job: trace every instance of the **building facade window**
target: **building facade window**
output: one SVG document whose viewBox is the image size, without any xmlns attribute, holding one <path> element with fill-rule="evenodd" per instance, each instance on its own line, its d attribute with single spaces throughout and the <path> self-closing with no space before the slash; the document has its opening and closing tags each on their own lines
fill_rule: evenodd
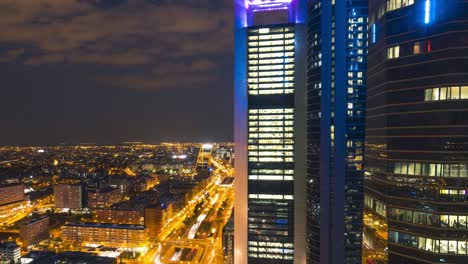
<svg viewBox="0 0 468 264">
<path fill-rule="evenodd" d="M 459 177 L 463 178 L 468 177 L 468 164 L 452 163 L 436 163 L 414 162 L 394 162 L 393 174 L 410 175 L 422 176 L 443 177 Z"/>
<path fill-rule="evenodd" d="M 384 217 L 386 217 L 387 213 L 387 209 L 386 204 L 381 201 L 378 200 L 373 197 L 368 195 L 364 195 L 364 206 L 367 208 L 372 210 L 378 214 Z"/>
<path fill-rule="evenodd" d="M 421 40 L 413 43 L 413 53 L 414 55 L 426 53 L 431 52 L 432 47 L 431 46 L 431 41 L 429 40 Z"/>
<path fill-rule="evenodd" d="M 414 4 L 414 0 L 387 0 L 387 12 L 388 12 L 402 8 L 403 8 L 410 5 Z"/>
<path fill-rule="evenodd" d="M 296 35 L 295 28 L 289 24 L 280 25 L 251 27 L 247 31 L 247 81 L 248 103 L 247 123 L 248 127 L 247 156 L 248 198 L 247 202 L 248 214 L 247 225 L 248 240 L 247 255 L 251 259 L 292 260 L 294 256 L 293 235 L 294 194 L 291 190 L 295 180 L 295 106 L 294 102 L 295 84 L 295 39 Z"/>
<path fill-rule="evenodd" d="M 424 92 L 424 100 L 427 101 L 453 100 L 464 100 L 468 99 L 468 86 L 448 86 L 450 87 L 433 88 L 425 89 Z"/>
<path fill-rule="evenodd" d="M 258 29 L 253 29 L 249 31 L 248 42 L 248 95 L 288 94 L 293 93 L 294 80 L 295 32 L 290 28 L 277 29 L 269 28 L 262 28 Z"/>
<path fill-rule="evenodd" d="M 435 253 L 440 253 L 462 255 L 468 255 L 468 250 L 467 245 L 468 241 L 464 240 L 459 240 L 437 239 L 426 237 L 418 236 L 399 231 L 395 231 L 389 230 L 389 242 L 401 245 Z"/>
<path fill-rule="evenodd" d="M 387 58 L 390 59 L 394 59 L 400 57 L 400 46 L 395 46 L 387 48 Z"/>
<path fill-rule="evenodd" d="M 407 209 L 397 208 L 392 208 L 392 207 L 388 209 L 388 219 L 395 221 L 404 222 L 413 224 L 443 228 L 468 229 L 467 215 L 455 214 L 436 214 Z"/>
</svg>

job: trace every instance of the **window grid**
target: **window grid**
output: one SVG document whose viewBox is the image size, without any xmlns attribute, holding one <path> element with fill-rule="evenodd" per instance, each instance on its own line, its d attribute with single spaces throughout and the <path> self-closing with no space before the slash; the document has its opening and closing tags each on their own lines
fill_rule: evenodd
<svg viewBox="0 0 468 264">
<path fill-rule="evenodd" d="M 416 248 L 420 250 L 427 251 L 435 253 L 442 253 L 458 255 L 468 255 L 468 241 L 464 240 L 435 239 L 427 237 L 418 236 L 399 231 L 395 231 L 389 230 L 389 243 L 396 243 L 404 246 Z"/>
<path fill-rule="evenodd" d="M 456 163 L 445 163 L 407 162 L 395 162 L 394 164 L 393 173 L 403 175 L 427 176 L 436 177 L 457 177 L 464 178 L 468 177 L 468 164 Z"/>
<path fill-rule="evenodd" d="M 288 94 L 294 93 L 294 78 L 295 34 L 292 28 L 273 29 L 267 28 L 262 28 L 258 30 L 250 30 L 248 38 L 248 95 Z"/>
<path fill-rule="evenodd" d="M 431 101 L 454 100 L 464 100 L 468 99 L 468 86 L 450 86 L 446 87 L 434 88 L 425 89 L 424 92 L 424 101 Z"/>
</svg>

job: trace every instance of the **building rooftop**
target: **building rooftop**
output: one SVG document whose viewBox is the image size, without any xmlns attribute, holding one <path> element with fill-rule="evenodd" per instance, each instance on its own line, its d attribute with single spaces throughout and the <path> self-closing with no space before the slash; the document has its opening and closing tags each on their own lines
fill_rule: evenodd
<svg viewBox="0 0 468 264">
<path fill-rule="evenodd" d="M 18 246 L 15 242 L 0 242 L 0 250 L 7 250 L 12 249 L 19 248 L 19 244 Z"/>
<path fill-rule="evenodd" d="M 49 217 L 46 215 L 44 215 L 42 216 L 28 220 L 23 223 L 25 225 L 34 223 L 47 218 Z"/>
<path fill-rule="evenodd" d="M 64 263 L 71 264 L 92 264 L 97 263 L 108 264 L 112 264 L 117 263 L 117 260 L 114 258 L 103 257 L 88 253 L 80 252 L 65 252 L 57 254 L 53 252 L 47 251 L 33 251 L 22 257 L 22 259 L 31 261 L 27 263 L 36 264 Z"/>
<path fill-rule="evenodd" d="M 109 264 L 117 263 L 117 260 L 114 258 L 105 257 L 97 256 L 92 254 L 81 252 L 66 252 L 62 253 L 59 253 L 56 257 L 56 262 L 54 263 L 81 264 L 92 264 L 96 263 Z"/>
<path fill-rule="evenodd" d="M 98 193 L 107 193 L 112 192 L 118 190 L 117 188 L 111 186 L 107 186 L 102 188 L 101 188 L 96 191 Z"/>
<path fill-rule="evenodd" d="M 64 225 L 67 226 L 87 227 L 105 228 L 120 229 L 125 229 L 144 230 L 146 226 L 142 225 L 122 224 L 101 223 L 90 222 L 85 222 L 81 223 L 68 223 Z"/>
<path fill-rule="evenodd" d="M 0 188 L 9 187 L 21 185 L 25 185 L 24 184 L 19 182 L 14 182 L 16 183 L 8 183 L 0 184 Z"/>
</svg>

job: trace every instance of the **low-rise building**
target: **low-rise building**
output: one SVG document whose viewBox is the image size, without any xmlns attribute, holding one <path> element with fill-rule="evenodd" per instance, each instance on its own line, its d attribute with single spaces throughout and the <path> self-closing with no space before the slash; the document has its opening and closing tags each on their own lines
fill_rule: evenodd
<svg viewBox="0 0 468 264">
<path fill-rule="evenodd" d="M 26 221 L 20 226 L 20 238 L 22 242 L 22 247 L 27 247 L 35 244 L 42 240 L 49 238 L 49 218 L 46 216 L 42 216 L 42 217 Z"/>
<path fill-rule="evenodd" d="M 64 263 L 71 264 L 116 264 L 118 259 L 107 257 L 97 256 L 93 253 L 77 252 L 66 252 L 58 253 L 47 251 L 32 251 L 21 257 L 21 264 L 29 264 L 27 263 L 36 264 Z"/>
<path fill-rule="evenodd" d="M 20 259 L 20 263 L 23 264 L 28 264 L 30 263 L 35 264 L 39 264 L 54 263 L 54 260 L 56 255 L 54 252 L 48 251 L 31 251 L 21 257 Z"/>
<path fill-rule="evenodd" d="M 11 183 L 13 184 L 8 184 L 0 186 L 0 206 L 2 206 L 14 203 L 21 202 L 24 200 L 24 185 L 21 183 Z"/>
<path fill-rule="evenodd" d="M 21 251 L 19 246 L 14 242 L 1 242 L 0 245 L 0 262 L 2 261 L 9 262 L 13 261 L 13 263 L 17 263 L 21 256 Z"/>
<path fill-rule="evenodd" d="M 93 208 L 107 208 L 111 206 L 111 205 L 120 201 L 121 197 L 120 191 L 116 188 L 108 186 L 108 187 L 97 189 L 99 190 L 88 192 L 88 207 Z"/>
<path fill-rule="evenodd" d="M 141 225 L 115 224 L 94 223 L 87 222 L 83 223 L 69 223 L 62 226 L 62 238 L 66 243 L 95 244 L 100 244 L 105 246 L 122 247 L 138 247 L 144 245 L 147 238 L 145 226 Z"/>
<path fill-rule="evenodd" d="M 148 229 L 148 237 L 153 238 L 158 235 L 164 225 L 171 216 L 172 218 L 172 204 L 168 203 L 158 203 L 145 207 L 145 225 Z"/>
<path fill-rule="evenodd" d="M 123 209 L 114 208 L 108 209 L 103 208 L 101 209 L 95 209 L 94 211 L 96 214 L 96 222 L 106 223 L 129 224 L 135 224 L 133 225 L 143 224 L 143 215 L 141 210 Z"/>
<path fill-rule="evenodd" d="M 222 236 L 222 242 L 224 259 L 224 263 L 227 264 L 233 264 L 234 262 L 234 251 L 233 253 L 234 245 L 234 220 L 232 215 L 231 217 L 224 227 L 223 229 Z"/>
<path fill-rule="evenodd" d="M 77 183 L 78 184 L 60 184 L 54 185 L 54 189 L 55 207 L 63 209 L 82 209 L 82 188 L 81 184 Z"/>
</svg>

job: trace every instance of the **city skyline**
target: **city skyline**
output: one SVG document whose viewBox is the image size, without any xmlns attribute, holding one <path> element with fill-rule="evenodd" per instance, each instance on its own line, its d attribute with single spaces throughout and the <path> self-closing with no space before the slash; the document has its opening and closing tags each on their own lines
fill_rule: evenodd
<svg viewBox="0 0 468 264">
<path fill-rule="evenodd" d="M 66 146 L 44 147 L 0 147 L 0 154 L 3 158 L 0 163 L 0 262 L 7 260 L 24 263 L 56 263 L 56 259 L 63 259 L 63 263 L 70 263 L 75 258 L 80 259 L 80 263 L 124 263 L 131 264 L 205 263 L 222 264 L 224 260 L 232 259 L 232 248 L 225 250 L 226 246 L 233 243 L 229 225 L 233 208 L 233 143 L 200 144 L 196 143 L 165 143 L 160 145 L 140 144 L 117 146 Z"/>
<path fill-rule="evenodd" d="M 467 264 L 468 256 L 468 56 L 468 0 L 164 0 L 4 0 L 0 2 L 0 67 L 1 77 L 0 119 L 0 263 L 46 263 L 173 264 L 177 263 L 244 264 Z"/>
<path fill-rule="evenodd" d="M 231 0 L 215 1 L 192 1 L 188 0 L 166 1 L 136 0 L 127 1 L 119 0 L 36 0 L 14 1 L 0 1 L 0 69 L 2 73 L 0 113 L 2 134 L 0 145 L 33 145 L 71 143 L 115 144 L 125 141 L 141 141 L 152 143 L 167 141 L 196 141 L 200 142 L 231 141 L 233 137 L 232 68 L 232 43 L 233 5 Z"/>
</svg>

